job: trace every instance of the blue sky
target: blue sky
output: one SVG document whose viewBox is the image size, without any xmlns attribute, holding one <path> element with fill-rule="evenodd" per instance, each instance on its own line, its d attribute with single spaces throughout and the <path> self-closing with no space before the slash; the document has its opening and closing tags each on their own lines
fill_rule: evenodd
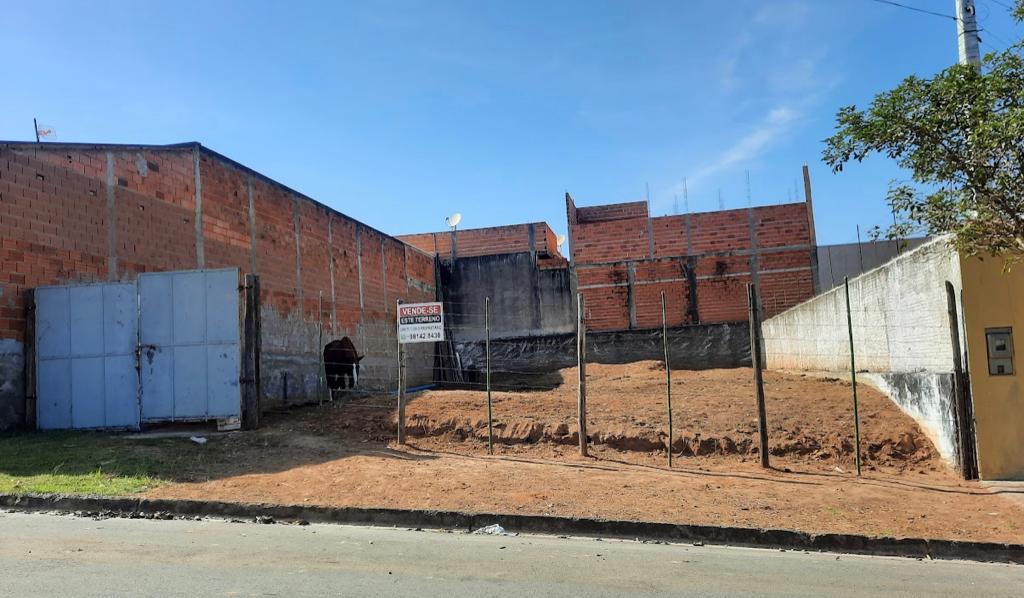
<svg viewBox="0 0 1024 598">
<path fill-rule="evenodd" d="M 654 215 L 671 213 L 686 178 L 691 211 L 717 209 L 720 189 L 725 207 L 747 206 L 745 174 L 749 170 L 754 205 L 790 200 L 803 163 L 811 164 L 819 244 L 853 241 L 856 229 L 892 221 L 883 197 L 889 181 L 903 175 L 884 159 L 874 159 L 834 176 L 820 161 L 822 140 L 832 133 L 836 108 L 853 102 L 862 105 L 909 74 L 929 75 L 957 61 L 955 22 L 867 0 L 447 2 L 368 2 L 11 2 L 0 12 L 0 53 L 5 56 L 0 101 L 0 139 L 31 139 L 33 115 L 56 129 L 59 142 L 168 143 L 196 140 L 373 226 L 395 234 L 442 229 L 444 215 L 460 210 L 465 228 L 545 220 L 561 233 L 566 229 L 563 194 L 567 189 L 581 205 L 645 199 L 647 186 Z M 996 0 L 977 0 L 984 50 L 1004 47 L 1023 32 Z M 902 0 L 905 4 L 952 14 L 955 0 Z"/>
</svg>

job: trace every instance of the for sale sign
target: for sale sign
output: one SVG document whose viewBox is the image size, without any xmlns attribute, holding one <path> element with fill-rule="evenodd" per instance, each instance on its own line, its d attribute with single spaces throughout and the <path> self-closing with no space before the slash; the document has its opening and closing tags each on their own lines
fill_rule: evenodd
<svg viewBox="0 0 1024 598">
<path fill-rule="evenodd" d="M 410 343 L 444 341 L 443 314 L 442 302 L 407 304 L 399 304 L 398 319 L 398 328 L 399 342 L 403 344 Z"/>
</svg>

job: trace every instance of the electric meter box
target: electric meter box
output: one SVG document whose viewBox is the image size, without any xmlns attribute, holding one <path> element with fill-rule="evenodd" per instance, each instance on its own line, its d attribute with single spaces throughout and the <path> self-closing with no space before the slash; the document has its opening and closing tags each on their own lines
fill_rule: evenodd
<svg viewBox="0 0 1024 598">
<path fill-rule="evenodd" d="M 986 335 L 989 375 L 1014 375 L 1013 362 L 1013 351 L 1012 328 L 1008 327 L 1000 328 L 986 328 Z"/>
</svg>

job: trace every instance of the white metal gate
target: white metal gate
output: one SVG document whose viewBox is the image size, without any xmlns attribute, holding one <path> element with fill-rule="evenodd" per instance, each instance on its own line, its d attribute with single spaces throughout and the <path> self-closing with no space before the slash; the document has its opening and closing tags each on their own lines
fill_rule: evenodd
<svg viewBox="0 0 1024 598">
<path fill-rule="evenodd" d="M 241 416 L 240 368 L 241 364 L 239 282 L 238 269 L 142 273 L 137 282 L 72 285 L 36 288 L 37 426 L 41 429 L 99 428 L 137 428 L 144 422 L 199 420 Z"/>
<path fill-rule="evenodd" d="M 239 417 L 241 404 L 240 375 L 239 279 L 237 269 L 181 272 L 149 273 L 140 275 L 138 280 L 141 318 L 140 366 L 142 422 Z"/>
<path fill-rule="evenodd" d="M 40 429 L 93 428 L 133 428 L 138 426 L 139 414 L 135 352 L 137 333 L 137 302 L 134 283 L 110 283 L 36 288 L 37 424 Z"/>
</svg>

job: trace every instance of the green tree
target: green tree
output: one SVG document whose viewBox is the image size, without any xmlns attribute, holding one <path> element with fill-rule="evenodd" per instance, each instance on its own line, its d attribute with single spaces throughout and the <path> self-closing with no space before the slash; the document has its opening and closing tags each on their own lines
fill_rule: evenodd
<svg viewBox="0 0 1024 598">
<path fill-rule="evenodd" d="M 1024 250 L 1024 62 L 1022 39 L 1005 51 L 987 54 L 980 68 L 964 65 L 951 66 L 929 79 L 909 76 L 895 88 L 877 95 L 865 111 L 851 105 L 837 111 L 837 132 L 825 141 L 823 160 L 837 173 L 851 160 L 859 161 L 875 153 L 887 156 L 911 173 L 912 182 L 892 182 L 887 199 L 899 220 L 888 232 L 889 238 L 901 238 L 918 231 L 933 234 L 952 233 L 954 245 L 965 254 L 1001 254 L 1014 261 Z M 1017 0 L 1014 17 L 1024 21 L 1024 0 Z"/>
</svg>

